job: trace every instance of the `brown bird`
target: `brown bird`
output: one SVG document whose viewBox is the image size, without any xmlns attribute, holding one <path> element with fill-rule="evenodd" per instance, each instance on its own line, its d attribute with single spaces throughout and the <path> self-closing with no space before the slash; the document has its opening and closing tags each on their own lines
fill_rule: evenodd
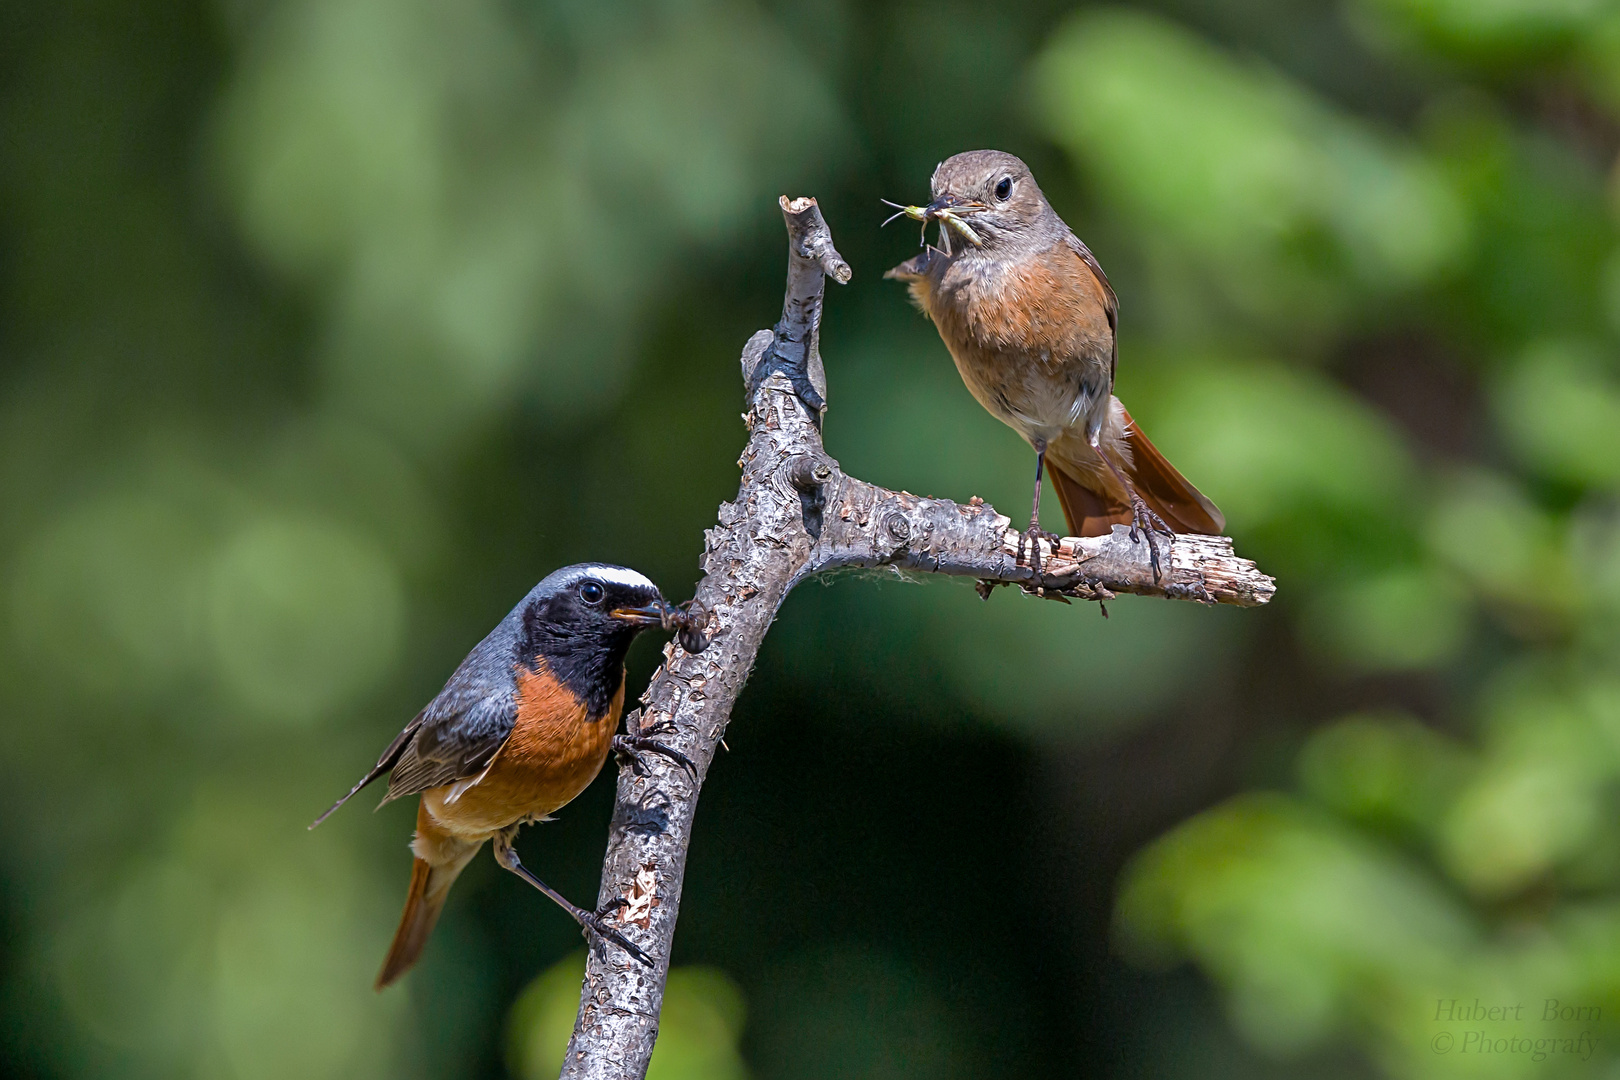
<svg viewBox="0 0 1620 1080">
<path fill-rule="evenodd" d="M 594 912 L 576 907 L 521 864 L 512 843 L 522 824 L 541 821 L 576 797 L 600 771 L 611 748 L 632 757 L 641 749 L 662 754 L 696 774 L 687 757 L 642 735 L 615 735 L 625 695 L 625 657 L 633 637 L 645 627 L 683 627 L 686 616 L 666 602 L 652 582 L 632 569 L 592 562 L 564 568 L 543 579 L 460 664 L 443 689 L 385 750 L 373 768 L 344 796 L 311 825 L 312 829 L 372 781 L 390 772 L 386 801 L 420 793 L 409 893 L 395 937 L 375 985 L 380 991 L 412 966 L 423 949 L 454 881 L 486 841 L 493 841 L 496 860 L 560 905 L 587 931 L 612 942 L 650 966 L 652 959 L 606 920 L 616 904 Z"/>
<path fill-rule="evenodd" d="M 1050 206 L 1024 162 L 1011 154 L 982 149 L 956 155 L 939 164 L 932 177 L 930 205 L 900 209 L 914 219 L 939 222 L 940 243 L 885 274 L 908 283 L 912 299 L 933 320 L 968 390 L 990 413 L 1020 434 L 1037 453 L 1037 465 L 1029 539 L 1036 568 L 1039 564 L 1038 538 L 1057 539 L 1038 528 L 1042 473 L 1048 466 L 1071 533 L 1080 536 L 1106 535 L 1114 524 L 1130 525 L 1133 543 L 1145 530 L 1156 574 L 1159 560 L 1150 531 L 1219 534 L 1224 528 L 1224 515 L 1158 452 L 1113 393 L 1117 360 L 1117 299 L 1097 260 Z"/>
</svg>

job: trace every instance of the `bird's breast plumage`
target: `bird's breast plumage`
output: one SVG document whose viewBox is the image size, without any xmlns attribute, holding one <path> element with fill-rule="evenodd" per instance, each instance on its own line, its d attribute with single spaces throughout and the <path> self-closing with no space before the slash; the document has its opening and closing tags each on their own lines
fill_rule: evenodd
<svg viewBox="0 0 1620 1080">
<path fill-rule="evenodd" d="M 475 777 L 423 792 L 424 806 L 443 827 L 462 836 L 487 835 L 521 821 L 538 820 L 567 804 L 588 786 L 602 768 L 618 726 L 625 695 L 623 674 L 604 714 L 597 715 L 541 662 L 533 667 L 523 666 L 517 675 L 516 718 L 511 732 L 486 769 Z"/>
<path fill-rule="evenodd" d="M 913 295 L 935 323 L 968 389 L 987 410 L 1030 440 L 1050 441 L 1083 423 L 1093 410 L 1107 405 L 1113 338 L 1101 283 L 1065 243 L 1018 257 L 990 257 L 967 251 L 951 260 L 937 255 L 927 264 L 926 275 L 913 281 Z"/>
</svg>

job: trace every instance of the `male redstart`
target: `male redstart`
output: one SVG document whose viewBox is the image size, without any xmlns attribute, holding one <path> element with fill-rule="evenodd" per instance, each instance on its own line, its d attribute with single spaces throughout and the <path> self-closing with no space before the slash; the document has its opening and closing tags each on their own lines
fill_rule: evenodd
<svg viewBox="0 0 1620 1080">
<path fill-rule="evenodd" d="M 375 985 L 380 991 L 410 968 L 421 953 L 454 881 L 487 839 L 493 841 L 496 860 L 564 908 L 585 929 L 615 943 L 646 964 L 652 959 L 605 921 L 615 904 L 594 913 L 573 905 L 522 865 L 511 844 L 524 823 L 540 821 L 575 798 L 600 771 L 611 748 L 633 756 L 638 749 L 660 753 L 693 770 L 686 756 L 640 735 L 616 736 L 625 694 L 624 660 L 633 637 L 648 626 L 683 626 L 684 614 L 665 601 L 654 583 L 632 569 L 590 562 L 557 570 L 539 583 L 460 664 L 441 691 L 388 746 L 373 768 L 348 792 L 311 825 L 312 829 L 367 785 L 391 769 L 385 802 L 408 795 L 421 794 L 412 849 L 415 856 L 405 910 Z"/>
<path fill-rule="evenodd" d="M 1218 534 L 1225 528 L 1223 514 L 1157 451 L 1113 394 L 1117 355 L 1117 299 L 1097 260 L 1049 205 L 1024 162 L 1009 153 L 979 149 L 940 162 L 931 179 L 931 202 L 925 207 L 899 207 L 915 220 L 939 222 L 940 243 L 885 274 L 907 282 L 913 300 L 932 318 L 968 390 L 990 413 L 1022 435 L 1038 455 L 1029 541 L 1039 562 L 1039 511 L 1042 471 L 1048 464 L 1071 533 L 1081 536 L 1105 535 L 1115 523 L 1130 525 L 1133 542 L 1141 530 Z M 1156 573 L 1159 557 L 1149 532 L 1148 540 Z"/>
</svg>

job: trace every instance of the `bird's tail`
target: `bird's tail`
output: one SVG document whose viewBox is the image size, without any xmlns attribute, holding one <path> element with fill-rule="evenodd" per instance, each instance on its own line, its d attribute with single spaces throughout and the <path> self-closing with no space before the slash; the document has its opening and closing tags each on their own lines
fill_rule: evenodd
<svg viewBox="0 0 1620 1080">
<path fill-rule="evenodd" d="M 414 965 L 421 953 L 445 903 L 450 887 L 482 845 L 453 837 L 438 828 L 424 806 L 419 809 L 414 860 L 407 899 L 396 933 L 374 986 L 380 991 L 396 980 Z"/>
<path fill-rule="evenodd" d="M 1226 526 L 1223 513 L 1199 491 L 1156 449 L 1122 406 L 1125 454 L 1110 454 L 1146 504 L 1176 533 L 1220 535 Z M 1079 467 L 1048 455 L 1048 466 L 1072 536 L 1105 536 L 1114 524 L 1130 525 L 1134 517 L 1129 502 L 1116 497 L 1114 480 L 1101 463 L 1094 460 L 1087 466 Z"/>
</svg>

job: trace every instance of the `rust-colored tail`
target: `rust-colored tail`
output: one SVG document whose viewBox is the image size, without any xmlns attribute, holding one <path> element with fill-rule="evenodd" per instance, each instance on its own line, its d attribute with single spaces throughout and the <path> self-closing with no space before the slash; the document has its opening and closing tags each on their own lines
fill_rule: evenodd
<svg viewBox="0 0 1620 1080">
<path fill-rule="evenodd" d="M 413 846 L 419 855 L 414 860 L 407 899 L 398 928 L 375 984 L 377 991 L 384 989 L 411 968 L 419 957 L 445 903 L 450 887 L 481 846 L 456 839 L 440 831 L 422 806 L 418 815 L 417 843 Z M 432 855 L 433 862 L 420 857 L 423 852 Z"/>
<path fill-rule="evenodd" d="M 1144 501 L 1174 532 L 1214 535 L 1222 534 L 1226 523 L 1220 510 L 1170 464 L 1124 411 L 1125 435 L 1129 456 L 1110 454 Z M 1105 536 L 1114 524 L 1131 525 L 1133 515 L 1129 504 L 1113 497 L 1104 481 L 1113 479 L 1100 464 L 1093 470 L 1073 469 L 1048 456 L 1049 471 L 1073 536 Z"/>
</svg>

